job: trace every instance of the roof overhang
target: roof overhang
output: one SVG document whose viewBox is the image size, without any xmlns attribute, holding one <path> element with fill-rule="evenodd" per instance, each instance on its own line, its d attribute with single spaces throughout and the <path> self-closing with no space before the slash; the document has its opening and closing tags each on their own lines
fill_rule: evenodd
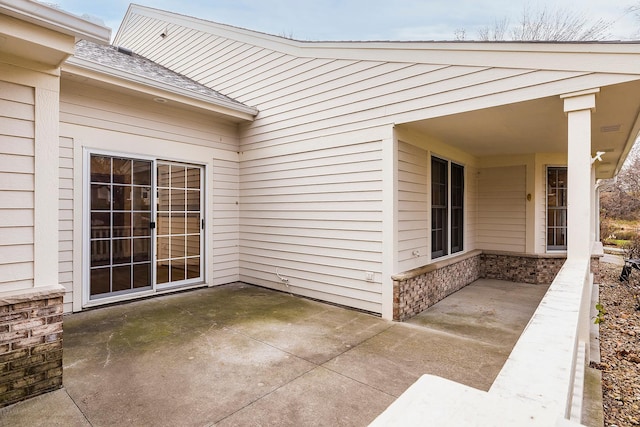
<svg viewBox="0 0 640 427">
<path fill-rule="evenodd" d="M 416 121 L 399 125 L 407 129 L 416 131 L 453 146 L 478 158 L 493 156 L 530 154 L 539 153 L 566 153 L 568 128 L 566 116 L 563 109 L 563 101 L 560 96 L 546 96 L 546 97 Z M 640 131 L 640 79 L 602 87 L 596 98 L 596 108 L 591 115 L 592 121 L 591 131 L 592 141 L 591 151 L 594 156 L 597 151 L 604 152 L 602 160 L 595 164 L 597 178 L 611 178 L 620 170 Z"/>
<path fill-rule="evenodd" d="M 225 101 L 224 99 L 216 99 L 172 85 L 160 82 L 118 69 L 77 57 L 72 57 L 62 65 L 63 76 L 77 80 L 90 81 L 95 85 L 102 86 L 108 86 L 117 91 L 133 93 L 137 96 L 146 98 L 150 101 L 173 103 L 184 107 L 212 113 L 230 121 L 237 122 L 252 121 L 259 111 L 255 108 Z"/>
<path fill-rule="evenodd" d="M 0 52 L 8 61 L 21 63 L 25 61 L 33 62 L 56 68 L 69 57 L 73 54 L 76 40 L 85 39 L 104 44 L 109 42 L 111 34 L 111 29 L 58 9 L 31 0 L 0 0 Z"/>
</svg>

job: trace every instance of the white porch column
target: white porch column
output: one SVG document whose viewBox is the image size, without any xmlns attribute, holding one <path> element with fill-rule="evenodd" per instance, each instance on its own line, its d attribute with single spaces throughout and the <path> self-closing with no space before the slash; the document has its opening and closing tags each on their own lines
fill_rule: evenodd
<svg viewBox="0 0 640 427">
<path fill-rule="evenodd" d="M 34 220 L 34 286 L 58 285 L 59 263 L 59 227 L 58 223 L 59 213 L 59 96 L 58 90 L 52 90 L 36 87 L 35 108 L 35 135 Z"/>
<path fill-rule="evenodd" d="M 592 193 L 591 154 L 591 112 L 595 107 L 595 99 L 599 89 L 595 89 L 567 94 L 561 96 L 564 101 L 564 110 L 567 115 L 568 125 L 568 190 L 567 201 L 568 211 L 567 216 L 568 236 L 567 259 L 584 259 L 590 257 L 593 239 L 592 234 Z"/>
<path fill-rule="evenodd" d="M 382 212 L 383 216 L 382 233 L 383 244 L 382 249 L 382 310 L 381 314 L 383 319 L 393 320 L 393 281 L 390 277 L 397 272 L 398 262 L 398 252 L 397 248 L 398 242 L 398 191 L 397 187 L 398 177 L 398 143 L 394 127 L 389 126 L 387 137 L 382 140 L 383 178 L 383 205 Z"/>
</svg>

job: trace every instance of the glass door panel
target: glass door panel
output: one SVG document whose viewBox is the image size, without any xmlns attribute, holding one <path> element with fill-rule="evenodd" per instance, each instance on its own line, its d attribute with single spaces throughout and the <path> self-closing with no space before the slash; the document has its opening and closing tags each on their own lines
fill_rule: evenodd
<svg viewBox="0 0 640 427">
<path fill-rule="evenodd" d="M 200 167 L 173 163 L 158 162 L 157 171 L 157 212 L 156 217 L 157 227 L 156 272 L 156 281 L 159 286 L 173 286 L 179 284 L 202 281 L 201 257 L 202 183 L 202 173 Z"/>
<path fill-rule="evenodd" d="M 151 186 L 152 162 L 148 161 L 92 154 L 90 158 L 90 235 L 90 258 L 89 291 L 91 299 L 131 292 L 144 288 L 148 289 L 152 287 L 151 269 L 152 251 L 150 222 L 152 215 Z"/>
</svg>

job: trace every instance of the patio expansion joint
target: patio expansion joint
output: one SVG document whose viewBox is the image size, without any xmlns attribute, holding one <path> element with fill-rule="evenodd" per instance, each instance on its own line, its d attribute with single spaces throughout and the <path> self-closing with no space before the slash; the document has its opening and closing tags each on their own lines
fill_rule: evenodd
<svg viewBox="0 0 640 427">
<path fill-rule="evenodd" d="M 356 345 L 346 349 L 333 357 L 317 366 L 321 367 L 329 371 L 342 377 L 350 380 L 392 397 L 397 398 L 398 396 L 393 395 L 382 389 L 366 383 L 350 376 L 346 375 L 331 368 L 326 365 L 335 360 L 342 355 L 349 352 L 371 340 L 377 337 L 383 333 L 394 327 L 397 323 L 390 323 L 389 326 L 377 333 L 362 341 Z"/>
<path fill-rule="evenodd" d="M 230 327 L 227 329 L 245 337 L 297 358 L 313 365 L 310 369 L 305 370 L 295 377 L 255 399 L 233 412 L 228 414 L 212 423 L 210 426 L 213 426 L 219 423 L 252 405 L 260 400 L 269 396 L 293 382 L 315 370 L 321 368 L 370 388 L 377 391 L 381 392 L 394 398 L 398 397 L 371 385 L 350 377 L 327 367 L 326 364 L 344 354 L 352 350 L 392 328 L 396 324 L 390 324 L 388 327 L 360 342 L 356 345 L 350 347 L 342 351 L 326 361 L 319 363 L 314 362 L 303 357 L 298 356 L 293 353 L 256 338 L 234 328 Z"/>
<path fill-rule="evenodd" d="M 73 403 L 73 404 L 78 410 L 82 415 L 82 416 L 89 426 L 93 426 L 93 425 L 86 415 L 79 406 L 75 400 L 69 393 L 65 387 L 63 387 L 64 392 Z"/>
</svg>

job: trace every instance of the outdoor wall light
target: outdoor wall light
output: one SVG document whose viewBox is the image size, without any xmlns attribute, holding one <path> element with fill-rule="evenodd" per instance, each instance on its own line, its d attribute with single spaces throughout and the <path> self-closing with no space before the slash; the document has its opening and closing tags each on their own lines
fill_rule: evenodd
<svg viewBox="0 0 640 427">
<path fill-rule="evenodd" d="M 601 162 L 602 162 L 602 158 L 601 156 L 606 153 L 603 151 L 597 151 L 595 155 L 591 160 L 591 164 L 592 164 L 597 160 Z"/>
</svg>

